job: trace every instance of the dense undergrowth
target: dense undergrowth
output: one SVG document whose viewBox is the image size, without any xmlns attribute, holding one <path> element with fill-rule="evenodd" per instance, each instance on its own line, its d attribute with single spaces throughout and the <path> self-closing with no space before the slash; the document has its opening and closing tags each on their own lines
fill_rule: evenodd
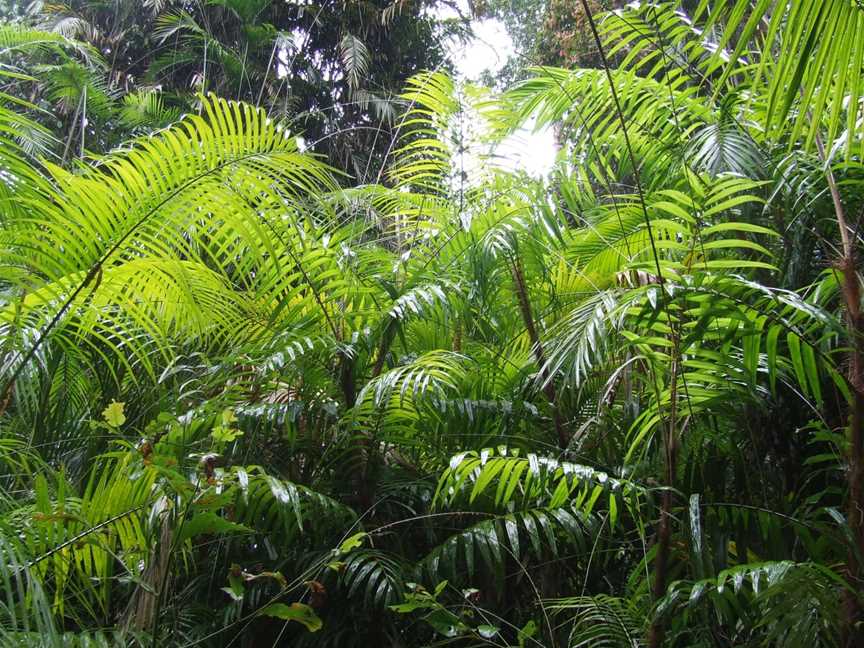
<svg viewBox="0 0 864 648">
<path fill-rule="evenodd" d="M 24 98 L 4 95 L 0 122 L 0 642 L 12 646 L 427 646 L 862 646 L 864 356 L 857 257 L 862 209 L 864 9 L 849 0 L 644 3 L 593 18 L 606 69 L 537 68 L 501 95 L 430 72 L 414 76 L 400 99 L 395 134 L 376 184 L 356 184 L 297 143 L 296 132 L 254 105 L 200 94 L 197 111 L 105 154 L 54 162 L 41 145 L 49 139 Z M 562 146 L 556 170 L 543 181 L 498 166 L 493 145 L 527 123 L 554 127 Z M 17 62 L 0 71 L 13 84 L 35 50 L 73 48 L 62 36 L 6 25 L 0 37 Z"/>
</svg>

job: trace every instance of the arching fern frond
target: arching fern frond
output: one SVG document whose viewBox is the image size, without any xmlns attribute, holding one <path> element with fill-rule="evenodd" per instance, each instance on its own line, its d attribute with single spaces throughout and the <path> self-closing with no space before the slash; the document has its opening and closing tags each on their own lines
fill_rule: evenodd
<svg viewBox="0 0 864 648">
<path fill-rule="evenodd" d="M 826 567 L 815 563 L 797 563 L 789 561 L 743 564 L 723 571 L 717 577 L 692 583 L 679 581 L 671 584 L 666 595 L 657 605 L 656 615 L 689 614 L 701 609 L 709 611 L 741 641 L 760 641 L 770 645 L 782 645 L 796 648 L 816 645 L 825 646 L 836 646 L 838 593 L 846 585 L 839 576 Z"/>
<path fill-rule="evenodd" d="M 382 609 L 401 600 L 405 590 L 405 580 L 408 570 L 397 558 L 378 550 L 370 549 L 363 549 L 351 552 L 344 560 L 344 564 L 339 566 L 341 587 L 347 589 L 347 597 L 353 601 L 361 601 L 367 609 Z"/>
<path fill-rule="evenodd" d="M 319 536 L 325 535 L 328 531 L 338 532 L 351 524 L 356 516 L 351 509 L 335 500 L 306 486 L 289 482 L 266 474 L 260 469 L 251 466 L 249 469 L 235 468 L 232 475 L 238 488 L 234 506 L 234 519 L 262 533 L 271 533 L 283 539 L 290 538 L 298 541 L 298 536 L 307 531 Z"/>
<path fill-rule="evenodd" d="M 58 333 L 71 323 L 82 334 L 96 335 L 118 356 L 146 357 L 150 350 L 102 322 L 125 320 L 131 330 L 140 328 L 162 344 L 168 342 L 153 319 L 195 313 L 193 293 L 178 274 L 173 282 L 136 281 L 124 289 L 112 277 L 128 273 L 139 264 L 183 264 L 188 281 L 208 275 L 216 279 L 207 309 L 209 318 L 231 313 L 222 323 L 226 330 L 245 330 L 249 340 L 263 329 L 249 325 L 254 310 L 281 311 L 279 303 L 260 303 L 254 289 L 272 290 L 271 277 L 284 276 L 288 267 L 299 273 L 301 284 L 294 286 L 291 302 L 306 301 L 304 308 L 324 317 L 320 289 L 292 246 L 299 237 L 296 229 L 285 227 L 285 220 L 301 221 L 308 197 L 333 184 L 327 169 L 314 158 L 299 152 L 295 139 L 261 110 L 211 97 L 203 100 L 204 116 L 190 116 L 173 127 L 106 156 L 76 174 L 49 164 L 56 189 L 35 201 L 27 216 L 9 223 L 0 239 L 6 264 L 28 268 L 30 273 L 19 287 L 27 293 L 43 292 L 43 299 L 29 297 L 0 309 L 0 321 L 13 330 L 23 322 L 37 325 L 38 334 L 12 372 L 13 377 L 48 338 L 61 339 Z M 252 270 L 259 279 L 247 293 L 234 290 L 232 285 L 239 271 Z M 124 299 L 115 300 L 112 289 L 124 292 Z M 236 309 L 243 302 L 246 316 Z"/>
<path fill-rule="evenodd" d="M 451 459 L 449 468 L 442 474 L 433 500 L 438 507 L 452 508 L 464 503 L 494 510 L 529 509 L 538 506 L 548 506 L 551 510 L 568 504 L 588 515 L 593 511 L 599 500 L 609 510 L 611 526 L 615 525 L 619 506 L 626 507 L 634 505 L 640 488 L 628 480 L 617 479 L 604 472 L 589 467 L 529 453 L 526 457 L 508 456 L 506 447 L 458 454 Z"/>
<path fill-rule="evenodd" d="M 562 505 L 557 507 L 525 509 L 483 520 L 451 536 L 427 555 L 421 562 L 420 568 L 431 577 L 442 574 L 462 582 L 465 576 L 470 579 L 480 572 L 502 579 L 505 565 L 514 562 L 520 564 L 530 560 L 539 562 L 548 559 L 557 559 L 565 548 L 576 549 L 580 555 L 588 555 L 592 542 L 599 531 L 600 523 L 596 517 L 587 515 L 577 506 Z"/>
<path fill-rule="evenodd" d="M 449 390 L 455 390 L 459 382 L 465 376 L 464 356 L 448 351 L 431 351 L 406 364 L 393 369 L 368 382 L 361 391 L 357 399 L 358 405 L 368 400 L 376 407 L 387 406 L 392 402 L 397 405 L 405 401 L 411 401 L 415 399 L 445 399 Z"/>
<path fill-rule="evenodd" d="M 570 627 L 568 642 L 568 648 L 639 648 L 645 645 L 644 637 L 643 616 L 632 600 L 599 594 L 601 595 L 574 597 L 544 601 L 544 607 L 558 617 L 567 616 Z"/>
</svg>

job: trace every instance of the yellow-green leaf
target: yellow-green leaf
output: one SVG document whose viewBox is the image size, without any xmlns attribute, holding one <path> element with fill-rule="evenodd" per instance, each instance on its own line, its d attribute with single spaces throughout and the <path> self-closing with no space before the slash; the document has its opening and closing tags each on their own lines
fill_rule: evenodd
<svg viewBox="0 0 864 648">
<path fill-rule="evenodd" d="M 311 632 L 316 632 L 324 625 L 311 606 L 296 602 L 289 605 L 278 603 L 269 605 L 262 609 L 260 614 L 264 616 L 268 616 L 290 621 L 301 623 Z"/>
<path fill-rule="evenodd" d="M 112 427 L 117 428 L 121 426 L 125 423 L 126 419 L 124 412 L 124 403 L 115 401 L 112 401 L 102 412 L 103 417 L 107 424 Z"/>
</svg>

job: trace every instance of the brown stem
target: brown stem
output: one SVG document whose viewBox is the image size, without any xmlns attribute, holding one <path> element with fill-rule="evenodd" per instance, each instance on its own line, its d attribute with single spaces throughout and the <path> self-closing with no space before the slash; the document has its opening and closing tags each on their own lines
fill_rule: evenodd
<svg viewBox="0 0 864 648">
<path fill-rule="evenodd" d="M 339 366 L 339 380 L 346 408 L 350 408 L 354 406 L 356 399 L 356 387 L 354 371 L 355 361 L 347 352 L 340 355 Z"/>
<path fill-rule="evenodd" d="M 462 324 L 462 320 L 457 317 L 455 321 L 452 346 L 452 350 L 457 353 L 462 353 L 462 339 L 463 335 Z"/>
<path fill-rule="evenodd" d="M 372 433 L 366 430 L 361 430 L 358 434 L 355 451 L 356 472 L 354 476 L 354 482 L 358 505 L 364 512 L 372 506 L 374 487 L 370 480 L 369 467 L 374 446 Z M 398 321 L 391 318 L 383 330 L 377 351 L 377 356 L 372 369 L 371 378 L 376 378 L 382 373 L 388 353 L 396 336 Z M 351 388 L 352 400 L 346 403 L 347 407 L 353 406 L 354 402 L 353 370 L 352 368 Z M 343 381 L 343 391 L 347 398 L 349 393 L 346 385 Z"/>
<path fill-rule="evenodd" d="M 543 391 L 552 408 L 552 414 L 559 445 L 562 450 L 567 448 L 569 440 L 557 403 L 557 397 L 554 385 L 549 378 L 544 351 L 535 324 L 522 269 L 518 257 L 514 256 L 510 264 L 517 298 L 522 318 L 532 344 L 533 354 L 540 371 L 540 375 L 543 382 Z"/>
<path fill-rule="evenodd" d="M 382 333 L 375 363 L 372 372 L 372 378 L 378 377 L 382 372 L 388 353 L 396 335 L 398 323 L 396 319 L 391 318 Z"/>
<path fill-rule="evenodd" d="M 864 567 L 860 558 L 864 555 L 864 346 L 862 340 L 864 325 L 860 306 L 861 294 L 854 256 L 841 259 L 843 278 L 842 290 L 847 312 L 847 327 L 850 340 L 850 359 L 847 379 L 852 388 L 853 401 L 849 415 L 848 498 L 847 516 L 852 542 L 847 553 L 847 576 L 851 588 L 844 591 L 843 645 L 850 648 L 864 646 L 864 613 L 858 593 L 864 588 Z"/>
<path fill-rule="evenodd" d="M 845 211 L 836 181 L 826 155 L 824 146 L 821 137 L 817 136 L 815 141 L 820 159 L 826 166 L 826 178 L 832 198 L 841 239 L 843 256 L 846 260 L 852 258 L 853 254 L 853 243 L 850 237 L 848 224 L 845 215 Z"/>
<path fill-rule="evenodd" d="M 369 465 L 373 447 L 371 433 L 365 430 L 359 431 L 353 448 L 354 468 L 353 483 L 358 505 L 364 510 L 368 509 L 371 505 L 373 489 L 369 477 Z M 339 378 L 346 409 L 352 408 L 356 401 L 355 359 L 345 353 L 340 357 Z"/>
<path fill-rule="evenodd" d="M 663 434 L 665 462 L 665 489 L 662 496 L 660 518 L 657 539 L 657 551 L 655 557 L 654 576 L 652 592 L 655 603 L 666 594 L 672 527 L 672 489 L 675 479 L 678 445 L 677 414 L 677 371 L 678 345 L 676 336 L 673 342 L 673 352 L 671 372 L 669 417 Z M 655 619 L 650 626 L 648 640 L 649 648 L 658 648 L 662 645 L 665 634 L 665 627 L 661 619 Z"/>
<path fill-rule="evenodd" d="M 847 476 L 848 488 L 847 517 L 852 541 L 847 554 L 847 578 L 851 587 L 843 590 L 843 611 L 841 644 L 848 648 L 864 646 L 864 613 L 858 593 L 864 589 L 864 566 L 861 559 L 864 554 L 864 341 L 864 319 L 861 312 L 861 287 L 859 283 L 854 245 L 846 217 L 842 199 L 821 139 L 817 135 L 816 144 L 820 159 L 825 166 L 825 174 L 831 195 L 841 240 L 842 256 L 837 265 L 843 276 L 841 289 L 846 310 L 846 324 L 850 347 L 849 367 L 847 379 L 852 389 L 852 404 L 848 418 L 849 451 Z"/>
<path fill-rule="evenodd" d="M 169 578 L 170 557 L 172 545 L 172 528 L 167 519 L 163 519 L 158 547 L 151 552 L 149 564 L 141 578 L 142 583 L 136 587 L 127 609 L 125 623 L 127 628 L 139 631 L 146 631 L 152 629 L 157 621 L 160 596 L 167 586 Z"/>
</svg>

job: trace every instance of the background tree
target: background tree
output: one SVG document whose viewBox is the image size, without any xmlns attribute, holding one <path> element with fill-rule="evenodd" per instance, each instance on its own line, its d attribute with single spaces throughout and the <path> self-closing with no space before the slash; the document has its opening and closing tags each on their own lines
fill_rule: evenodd
<svg viewBox="0 0 864 648">
<path fill-rule="evenodd" d="M 24 16 L 16 15 L 18 23 L 88 44 L 99 59 L 93 66 L 67 60 L 53 67 L 49 83 L 27 90 L 32 102 L 37 100 L 37 91 L 56 106 L 57 85 L 62 85 L 63 103 L 61 112 L 71 115 L 60 131 L 71 137 L 75 122 L 86 112 L 89 144 L 94 151 L 106 150 L 137 129 L 162 127 L 184 112 L 199 110 L 195 92 L 211 92 L 264 107 L 274 116 L 291 119 L 312 146 L 359 182 L 374 181 L 382 166 L 398 110 L 393 102 L 407 79 L 420 70 L 447 66 L 443 43 L 449 35 L 467 34 L 468 19 L 440 20 L 434 17 L 435 2 L 350 2 L 340 6 L 331 3 L 215 2 L 191 4 L 173 1 L 156 3 L 126 2 L 115 5 L 75 0 L 67 4 L 32 3 Z"/>
</svg>

